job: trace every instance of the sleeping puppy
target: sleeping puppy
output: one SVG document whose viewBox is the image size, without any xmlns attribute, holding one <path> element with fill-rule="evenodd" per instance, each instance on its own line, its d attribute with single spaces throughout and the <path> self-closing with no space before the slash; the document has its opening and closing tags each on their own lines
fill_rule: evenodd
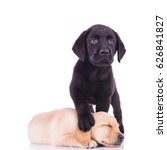
<svg viewBox="0 0 167 150">
<path fill-rule="evenodd" d="M 94 25 L 82 33 L 78 38 L 74 44 L 72 48 L 74 52 L 79 58 L 74 68 L 72 80 L 70 86 L 70 94 L 72 98 L 77 112 L 78 120 L 78 125 L 81 131 L 87 131 L 93 126 L 95 122 L 91 112 L 93 112 L 92 104 L 96 106 L 96 112 L 102 111 L 107 112 L 109 111 L 110 103 L 113 107 L 113 113 L 119 124 L 120 130 L 124 134 L 124 129 L 122 121 L 122 113 L 120 103 L 119 95 L 116 86 L 115 80 L 113 74 L 111 65 L 114 60 L 114 56 L 117 51 L 118 61 L 120 62 L 126 51 L 123 43 L 118 35 L 115 31 L 108 27 L 103 25 Z"/>
<path fill-rule="evenodd" d="M 120 145 L 124 138 L 122 134 L 119 129 L 119 126 L 115 118 L 104 112 L 102 112 L 94 113 L 93 115 L 95 119 L 95 124 L 92 128 L 92 129 L 87 132 L 82 132 L 84 131 L 79 130 L 77 123 L 77 114 L 75 110 L 71 108 L 64 108 L 66 109 L 62 109 L 44 113 L 35 116 L 31 121 L 28 127 L 28 133 L 31 143 L 38 144 L 50 144 L 56 146 L 70 146 L 84 148 L 89 148 L 96 147 L 99 145 L 97 144 L 103 145 L 109 147 L 111 147 L 115 145 Z"/>
</svg>

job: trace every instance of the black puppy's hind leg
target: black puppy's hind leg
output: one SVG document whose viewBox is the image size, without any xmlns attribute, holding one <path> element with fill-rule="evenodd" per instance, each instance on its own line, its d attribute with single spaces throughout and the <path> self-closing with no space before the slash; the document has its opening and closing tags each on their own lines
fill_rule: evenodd
<svg viewBox="0 0 167 150">
<path fill-rule="evenodd" d="M 113 107 L 113 112 L 116 119 L 119 124 L 120 131 L 123 133 L 124 133 L 124 127 L 122 121 L 122 113 L 120 101 L 119 95 L 116 89 L 115 91 L 111 98 L 111 104 Z"/>
</svg>

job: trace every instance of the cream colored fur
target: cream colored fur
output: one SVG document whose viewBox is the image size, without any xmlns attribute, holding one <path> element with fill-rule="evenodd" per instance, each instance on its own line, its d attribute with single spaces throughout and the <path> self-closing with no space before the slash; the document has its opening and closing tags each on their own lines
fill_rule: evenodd
<svg viewBox="0 0 167 150">
<path fill-rule="evenodd" d="M 95 119 L 95 124 L 90 131 L 86 132 L 80 131 L 77 124 L 77 114 L 75 110 L 71 108 L 63 108 L 65 109 L 61 109 L 36 115 L 31 121 L 29 124 L 28 129 L 28 135 L 31 142 L 31 143 L 40 144 L 50 144 L 56 146 L 70 146 L 84 148 L 88 148 L 97 147 L 98 143 L 108 147 L 111 147 L 117 143 L 118 139 L 118 135 L 122 133 L 119 130 L 119 126 L 115 118 L 104 112 L 98 112 L 93 114 L 93 115 Z"/>
</svg>

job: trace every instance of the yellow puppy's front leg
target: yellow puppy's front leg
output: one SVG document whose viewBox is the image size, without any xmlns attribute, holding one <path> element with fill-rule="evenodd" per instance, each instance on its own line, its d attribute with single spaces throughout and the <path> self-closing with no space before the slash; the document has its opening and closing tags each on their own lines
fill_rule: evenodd
<svg viewBox="0 0 167 150">
<path fill-rule="evenodd" d="M 75 147 L 86 148 L 90 148 L 97 147 L 97 143 L 93 140 L 91 138 L 91 131 L 84 132 L 79 130 L 78 128 L 77 130 L 76 130 L 72 133 L 65 134 L 60 136 L 54 137 L 52 137 L 52 145 L 56 146 L 60 146 Z"/>
<path fill-rule="evenodd" d="M 69 133 L 71 134 L 66 134 L 53 141 L 52 140 L 52 145 L 56 146 L 60 146 L 65 147 L 65 146 L 69 147 L 73 147 L 88 148 L 89 146 L 89 142 L 85 143 L 87 142 L 80 141 L 80 139 L 78 139 L 78 138 L 75 134 Z"/>
<path fill-rule="evenodd" d="M 81 131 L 78 127 L 75 132 L 75 134 L 77 138 L 80 142 L 81 143 L 83 144 L 81 145 L 86 145 L 86 148 L 93 148 L 98 146 L 98 144 L 96 143 L 97 142 L 92 139 L 91 138 L 91 130 L 90 130 L 86 132 Z"/>
<path fill-rule="evenodd" d="M 88 148 L 94 148 L 98 146 L 97 142 L 92 139 L 91 140 L 88 145 Z"/>
</svg>

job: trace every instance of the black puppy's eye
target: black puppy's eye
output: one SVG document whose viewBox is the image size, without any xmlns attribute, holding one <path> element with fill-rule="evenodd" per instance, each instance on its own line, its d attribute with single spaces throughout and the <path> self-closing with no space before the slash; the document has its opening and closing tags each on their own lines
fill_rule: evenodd
<svg viewBox="0 0 167 150">
<path fill-rule="evenodd" d="M 112 39 L 108 39 L 108 43 L 111 45 L 115 44 L 114 43 L 114 40 Z"/>
<path fill-rule="evenodd" d="M 90 41 L 90 43 L 94 45 L 98 43 L 98 39 L 94 38 L 93 37 Z"/>
</svg>

